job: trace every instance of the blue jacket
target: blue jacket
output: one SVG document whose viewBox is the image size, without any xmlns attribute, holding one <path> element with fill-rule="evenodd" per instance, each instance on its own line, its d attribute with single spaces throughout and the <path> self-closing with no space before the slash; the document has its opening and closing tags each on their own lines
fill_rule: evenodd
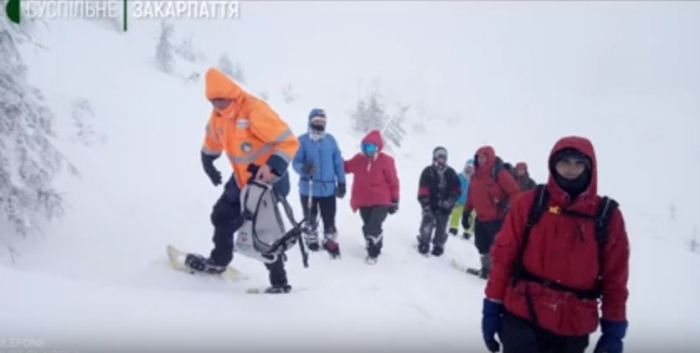
<svg viewBox="0 0 700 353">
<path fill-rule="evenodd" d="M 469 184 L 469 180 L 465 175 L 463 172 L 458 174 L 461 185 L 461 193 L 460 197 L 457 201 L 459 205 L 465 205 L 466 203 L 468 191 Z"/>
<path fill-rule="evenodd" d="M 336 183 L 345 183 L 344 161 L 342 157 L 341 152 L 335 139 L 331 134 L 325 133 L 317 140 L 312 139 L 307 132 L 298 138 L 300 145 L 294 158 L 292 163 L 294 171 L 301 176 L 299 183 L 299 191 L 302 196 L 309 196 L 309 180 L 308 176 L 302 174 L 302 167 L 307 160 L 313 161 L 317 168 L 316 172 L 312 175 L 313 183 L 313 196 L 317 196 L 322 197 L 335 195 L 336 191 Z"/>
</svg>

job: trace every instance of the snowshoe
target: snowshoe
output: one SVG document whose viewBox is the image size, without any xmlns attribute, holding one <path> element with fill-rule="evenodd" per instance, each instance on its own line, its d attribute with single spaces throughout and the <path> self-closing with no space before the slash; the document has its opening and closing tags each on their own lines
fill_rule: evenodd
<svg viewBox="0 0 700 353">
<path fill-rule="evenodd" d="M 282 294 L 289 293 L 292 289 L 293 288 L 289 285 L 279 285 L 275 286 L 271 286 L 266 288 L 255 288 L 255 287 L 247 289 L 246 292 L 252 294 L 264 293 L 265 294 Z"/>
<path fill-rule="evenodd" d="M 233 281 L 244 280 L 248 278 L 247 276 L 230 266 L 222 267 L 214 265 L 201 255 L 195 254 L 189 254 L 181 251 L 169 244 L 166 248 L 167 253 L 171 267 L 176 270 L 189 273 L 207 276 L 222 277 Z"/>
</svg>

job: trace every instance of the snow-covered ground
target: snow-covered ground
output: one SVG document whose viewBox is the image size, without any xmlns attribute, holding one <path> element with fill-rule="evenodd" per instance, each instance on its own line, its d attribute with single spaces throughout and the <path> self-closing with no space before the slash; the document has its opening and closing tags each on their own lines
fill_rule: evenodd
<svg viewBox="0 0 700 353">
<path fill-rule="evenodd" d="M 195 48 L 207 58 L 196 64 L 177 59 L 178 74 L 203 73 L 225 51 L 241 63 L 252 93 L 270 92 L 270 103 L 298 134 L 304 132 L 309 109 L 322 106 L 329 112 L 329 125 L 347 157 L 355 153 L 360 139 L 349 130 L 348 112 L 358 99 L 358 79 L 382 78 L 380 87 L 390 111 L 399 102 L 411 105 L 406 142 L 396 155 L 401 182 L 401 210 L 385 222 L 385 250 L 377 266 L 364 265 L 359 216 L 350 211 L 347 198 L 339 203 L 338 222 L 343 260 L 331 263 L 325 254 L 311 254 L 310 268 L 303 268 L 295 247 L 287 264 L 291 285 L 304 290 L 285 296 L 251 296 L 242 293 L 245 287 L 268 283 L 263 265 L 238 255 L 233 264 L 252 278 L 239 283 L 187 276 L 168 269 L 164 248 L 167 243 L 206 254 L 211 246 L 210 210 L 221 189 L 212 187 L 200 166 L 199 151 L 210 107 L 204 99 L 203 84 L 156 71 L 153 61 L 160 23 L 153 21 L 132 21 L 128 33 L 118 33 L 85 21 L 49 21 L 39 36 L 43 47 L 24 47 L 23 55 L 30 68 L 31 82 L 43 91 L 66 132 L 59 144 L 81 173 L 81 179 L 65 177 L 58 181 L 69 205 L 68 215 L 45 230 L 45 237 L 27 239 L 15 245 L 21 253 L 12 264 L 7 254 L 0 258 L 0 338 L 45 338 L 47 347 L 99 347 L 220 348 L 257 352 L 280 347 L 377 351 L 485 351 L 480 336 L 480 313 L 484 282 L 450 268 L 451 257 L 475 265 L 479 261 L 473 243 L 450 237 L 444 257 L 424 259 L 413 250 L 418 225 L 417 178 L 437 143 L 448 147 L 452 164 L 459 168 L 480 145 L 490 143 L 508 161 L 526 160 L 538 182 L 545 180 L 548 151 L 558 138 L 571 133 L 590 137 L 598 150 L 600 190 L 620 201 L 632 246 L 627 352 L 700 350 L 700 305 L 700 254 L 690 252 L 687 244 L 700 221 L 699 148 L 700 144 L 700 3 L 481 3 L 475 2 L 295 3 L 244 3 L 240 22 L 175 22 L 177 40 L 192 35 Z M 68 138 L 72 100 L 86 98 L 96 115 L 92 122 L 98 134 L 87 147 Z M 291 81 L 298 100 L 286 104 L 278 90 Z M 293 191 L 290 201 L 300 216 L 298 201 Z M 221 171 L 230 170 L 223 158 L 216 163 Z"/>
</svg>

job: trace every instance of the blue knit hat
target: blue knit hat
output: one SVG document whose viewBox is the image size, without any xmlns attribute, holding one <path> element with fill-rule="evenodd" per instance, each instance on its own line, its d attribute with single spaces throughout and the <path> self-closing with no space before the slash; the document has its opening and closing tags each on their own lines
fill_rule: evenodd
<svg viewBox="0 0 700 353">
<path fill-rule="evenodd" d="M 314 118 L 315 117 L 321 117 L 325 119 L 326 118 L 326 114 L 324 109 L 318 108 L 313 108 L 309 114 L 308 119 L 310 120 Z"/>
</svg>

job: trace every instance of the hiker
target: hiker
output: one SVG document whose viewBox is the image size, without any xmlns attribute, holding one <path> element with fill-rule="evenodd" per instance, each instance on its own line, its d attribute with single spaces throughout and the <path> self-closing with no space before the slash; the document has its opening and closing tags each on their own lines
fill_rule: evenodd
<svg viewBox="0 0 700 353">
<path fill-rule="evenodd" d="M 217 69 L 210 68 L 205 75 L 206 97 L 212 105 L 201 154 L 201 160 L 205 172 L 215 186 L 222 185 L 222 177 L 213 162 L 225 152 L 233 169 L 233 173 L 224 186 L 223 193 L 216 202 L 211 213 L 211 221 L 214 227 L 213 246 L 209 258 L 193 253 L 187 254 L 185 263 L 191 270 L 215 274 L 224 272 L 233 258 L 234 242 L 234 234 L 243 224 L 241 204 L 241 191 L 252 178 L 256 183 L 270 184 L 279 195 L 286 197 L 290 190 L 289 177 L 287 171 L 289 163 L 299 147 L 298 141 L 288 126 L 267 104 L 244 91 L 232 80 Z M 269 293 L 285 293 L 291 290 L 284 267 L 283 256 L 277 256 L 272 263 L 264 263 L 269 272 L 270 287 L 265 290 Z M 256 166 L 256 174 L 250 174 L 251 164 Z"/>
<path fill-rule="evenodd" d="M 491 264 L 489 252 L 495 236 L 501 228 L 505 217 L 508 211 L 508 206 L 511 198 L 521 191 L 510 172 L 506 169 L 502 160 L 497 156 L 493 147 L 489 146 L 483 146 L 476 151 L 475 158 L 475 171 L 470 181 L 469 189 L 462 219 L 463 228 L 468 229 L 471 225 L 469 215 L 474 209 L 476 213 L 474 228 L 475 232 L 475 245 L 480 255 L 481 265 L 479 272 L 480 278 L 487 278 Z"/>
<path fill-rule="evenodd" d="M 383 230 L 382 226 L 388 215 L 397 213 L 399 205 L 399 181 L 394 159 L 382 151 L 383 145 L 381 134 L 379 130 L 372 130 L 364 137 L 361 144 L 361 151 L 352 158 L 344 163 L 346 173 L 354 175 L 350 204 L 354 213 L 359 209 L 363 224 L 362 230 L 366 243 L 367 256 L 365 261 L 369 264 L 376 264 L 383 246 Z"/>
<path fill-rule="evenodd" d="M 419 180 L 418 199 L 422 211 L 417 246 L 419 254 L 426 255 L 430 252 L 434 256 L 441 256 L 444 251 L 444 247 L 447 240 L 447 228 L 450 215 L 461 193 L 460 181 L 454 169 L 447 164 L 448 154 L 445 147 L 439 146 L 433 150 L 432 164 L 423 169 Z M 431 251 L 431 240 L 433 245 Z"/>
<path fill-rule="evenodd" d="M 346 193 L 346 187 L 344 165 L 341 151 L 333 135 L 326 131 L 327 117 L 324 109 L 314 108 L 308 116 L 308 132 L 299 137 L 300 146 L 293 160 L 293 170 L 301 176 L 298 185 L 303 212 L 309 221 L 304 229 L 305 241 L 311 251 L 319 251 L 318 224 L 317 220 L 319 211 L 323 222 L 323 231 L 324 237 L 322 246 L 333 258 L 337 258 L 341 255 L 337 238 L 336 217 L 336 198 L 343 198 Z"/>
<path fill-rule="evenodd" d="M 453 209 L 450 219 L 449 229 L 449 233 L 453 235 L 458 235 L 458 228 L 461 224 L 461 220 L 466 202 L 470 180 L 474 172 L 474 159 L 469 159 L 466 164 L 463 171 L 458 174 L 458 176 L 460 181 L 461 193 L 456 205 Z M 469 222 L 470 228 L 463 228 L 463 238 L 469 240 L 473 232 L 475 211 L 471 211 L 468 216 L 470 218 Z"/>
<path fill-rule="evenodd" d="M 511 205 L 511 209 L 491 251 L 493 266 L 486 286 L 482 322 L 483 338 L 489 351 L 497 352 L 502 344 L 504 353 L 558 352 L 583 353 L 589 344 L 589 335 L 596 331 L 599 321 L 602 332 L 593 353 L 622 353 L 627 326 L 626 307 L 628 297 L 629 255 L 629 244 L 623 217 L 614 200 L 598 195 L 597 187 L 599 171 L 593 146 L 587 138 L 571 136 L 560 139 L 552 149 L 549 159 L 549 178 L 547 184 L 522 194 Z M 597 310 L 600 299 L 602 315 Z M 495 339 L 497 333 L 501 344 Z"/>
<path fill-rule="evenodd" d="M 522 191 L 526 191 L 534 189 L 537 185 L 535 181 L 530 177 L 527 164 L 524 162 L 518 162 L 515 167 L 515 177 Z"/>
</svg>

